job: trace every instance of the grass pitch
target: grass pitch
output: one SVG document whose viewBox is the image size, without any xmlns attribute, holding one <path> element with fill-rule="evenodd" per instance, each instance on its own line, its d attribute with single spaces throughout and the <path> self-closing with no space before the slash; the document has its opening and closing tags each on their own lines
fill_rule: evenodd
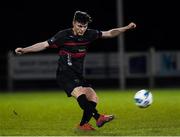
<svg viewBox="0 0 180 137">
<path fill-rule="evenodd" d="M 99 95 L 99 103 L 97 108 L 100 113 L 111 114 L 115 114 L 115 119 L 111 122 L 106 124 L 101 128 L 96 128 L 97 130 L 92 132 L 88 132 L 78 131 L 75 127 L 79 122 L 82 115 L 82 111 L 79 107 L 74 98 L 68 98 L 64 92 L 57 92 L 53 91 L 45 92 L 38 91 L 28 92 L 4 93 L 0 93 L 0 136 L 46 136 L 176 136 L 180 135 L 180 90 L 170 89 L 165 90 L 151 90 L 154 100 L 153 104 L 149 107 L 145 109 L 139 108 L 134 104 L 133 96 L 137 90 L 129 90 L 125 91 L 115 90 L 97 90 L 97 94 Z M 95 121 L 92 117 L 90 122 L 95 128 Z"/>
</svg>

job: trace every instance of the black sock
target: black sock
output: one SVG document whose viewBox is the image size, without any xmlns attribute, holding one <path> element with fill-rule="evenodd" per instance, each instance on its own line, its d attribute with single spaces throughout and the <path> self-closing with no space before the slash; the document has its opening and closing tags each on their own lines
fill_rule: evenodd
<svg viewBox="0 0 180 137">
<path fill-rule="evenodd" d="M 94 109 L 93 110 L 92 116 L 97 120 L 99 120 L 97 119 L 101 116 L 100 115 L 96 109 L 96 107 L 97 103 L 92 101 L 89 101 L 89 102 Z"/>
<path fill-rule="evenodd" d="M 89 122 L 92 116 L 92 112 L 93 108 L 89 103 L 87 99 L 85 94 L 81 94 L 83 95 L 80 95 L 77 99 L 78 102 L 80 107 L 83 109 L 83 114 L 82 119 L 80 123 L 81 126 L 84 124 Z"/>
</svg>

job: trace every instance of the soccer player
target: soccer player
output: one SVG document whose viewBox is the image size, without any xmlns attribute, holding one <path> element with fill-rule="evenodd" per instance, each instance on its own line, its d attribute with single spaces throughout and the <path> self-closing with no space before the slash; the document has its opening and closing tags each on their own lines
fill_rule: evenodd
<svg viewBox="0 0 180 137">
<path fill-rule="evenodd" d="M 68 97 L 73 96 L 77 101 L 83 112 L 82 118 L 80 122 L 77 127 L 78 129 L 87 131 L 96 130 L 88 123 L 92 117 L 96 120 L 97 127 L 102 127 L 106 123 L 114 119 L 114 115 L 109 115 L 101 114 L 97 111 L 96 106 L 98 102 L 98 97 L 95 91 L 85 79 L 83 75 L 84 59 L 86 55 L 89 44 L 93 41 L 99 38 L 112 38 L 118 36 L 122 33 L 137 26 L 133 22 L 126 26 L 117 28 L 111 29 L 107 31 L 101 31 L 92 29 L 88 29 L 88 24 L 92 21 L 90 15 L 85 12 L 79 11 L 75 11 L 72 23 L 72 28 L 65 29 L 60 31 L 55 35 L 46 41 L 37 43 L 31 46 L 25 47 L 24 48 L 20 47 L 15 49 L 16 54 L 20 54 L 19 55 L 32 52 L 38 52 L 44 50 L 48 48 L 55 47 L 59 50 L 59 58 L 57 72 L 56 74 L 58 83 L 62 86 Z"/>
</svg>

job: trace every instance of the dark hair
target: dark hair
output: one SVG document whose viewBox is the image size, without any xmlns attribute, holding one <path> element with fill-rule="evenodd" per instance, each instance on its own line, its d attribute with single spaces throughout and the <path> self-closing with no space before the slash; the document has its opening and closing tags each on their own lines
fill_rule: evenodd
<svg viewBox="0 0 180 137">
<path fill-rule="evenodd" d="M 90 23 L 92 22 L 92 20 L 90 16 L 90 15 L 85 12 L 80 11 L 76 11 L 74 14 L 73 22 L 74 21 L 76 21 L 83 24 Z"/>
</svg>

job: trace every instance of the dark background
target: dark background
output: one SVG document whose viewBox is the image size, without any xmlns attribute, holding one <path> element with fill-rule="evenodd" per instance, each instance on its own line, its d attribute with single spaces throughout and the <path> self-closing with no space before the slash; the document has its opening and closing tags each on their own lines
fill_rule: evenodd
<svg viewBox="0 0 180 137">
<path fill-rule="evenodd" d="M 117 27 L 116 0 L 107 1 L 101 0 L 95 0 L 97 1 L 89 0 L 74 0 L 60 0 L 58 1 L 7 1 L 1 4 L 0 14 L 1 20 L 1 26 L 0 63 L 1 61 L 0 70 L 0 89 L 6 89 L 7 71 L 7 54 L 9 50 L 14 51 L 15 48 L 20 46 L 21 47 L 29 46 L 35 43 L 46 40 L 52 36 L 60 30 L 71 27 L 73 15 L 76 10 L 80 10 L 88 12 L 92 16 L 93 22 L 89 26 L 90 28 L 102 30 L 106 30 Z M 171 50 L 175 51 L 180 49 L 179 34 L 179 28 L 180 24 L 179 17 L 180 10 L 178 2 L 174 1 L 150 0 L 123 0 L 123 11 L 124 25 L 126 25 L 132 21 L 137 24 L 137 28 L 124 34 L 125 38 L 125 52 L 138 51 L 148 51 L 150 47 L 154 46 L 156 50 Z M 118 49 L 117 42 L 117 38 L 112 38 L 114 39 L 97 40 L 89 50 L 89 52 L 116 52 Z M 41 53 L 53 52 L 57 52 L 49 49 Z"/>
</svg>

